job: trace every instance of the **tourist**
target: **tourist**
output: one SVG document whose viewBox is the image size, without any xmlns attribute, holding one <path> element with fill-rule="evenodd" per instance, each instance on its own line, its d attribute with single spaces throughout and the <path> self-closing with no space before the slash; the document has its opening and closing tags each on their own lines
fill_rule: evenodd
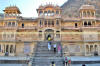
<svg viewBox="0 0 100 66">
<path fill-rule="evenodd" d="M 48 43 L 48 49 L 50 52 L 51 49 L 51 45 L 49 41 Z"/>
<path fill-rule="evenodd" d="M 54 61 L 52 61 L 50 66 L 55 66 L 55 65 Z"/>
<path fill-rule="evenodd" d="M 59 56 L 61 53 L 61 46 L 59 45 L 57 46 L 58 52 Z"/>
<path fill-rule="evenodd" d="M 48 37 L 48 41 L 51 41 L 51 37 Z"/>
<path fill-rule="evenodd" d="M 65 58 L 65 66 L 69 65 L 68 64 L 68 60 L 66 56 Z"/>
<path fill-rule="evenodd" d="M 53 45 L 54 49 L 54 53 L 56 53 L 56 44 Z"/>
</svg>

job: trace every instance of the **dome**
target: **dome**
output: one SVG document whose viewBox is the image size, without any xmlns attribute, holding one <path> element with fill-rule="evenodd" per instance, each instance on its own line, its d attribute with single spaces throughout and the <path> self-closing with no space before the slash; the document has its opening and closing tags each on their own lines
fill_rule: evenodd
<svg viewBox="0 0 100 66">
<path fill-rule="evenodd" d="M 82 5 L 80 9 L 81 10 L 82 9 L 86 9 L 95 10 L 95 7 L 92 5 Z"/>
<path fill-rule="evenodd" d="M 21 13 L 18 7 L 16 6 L 8 6 L 10 7 L 6 7 L 4 11 L 18 11 L 16 12 Z"/>
</svg>

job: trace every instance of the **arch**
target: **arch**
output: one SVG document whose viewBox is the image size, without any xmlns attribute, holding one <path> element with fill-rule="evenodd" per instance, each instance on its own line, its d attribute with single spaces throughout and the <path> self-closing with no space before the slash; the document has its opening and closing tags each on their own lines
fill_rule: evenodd
<svg viewBox="0 0 100 66">
<path fill-rule="evenodd" d="M 85 26 L 87 26 L 87 22 L 85 20 L 84 25 Z"/>
<path fill-rule="evenodd" d="M 56 31 L 56 38 L 60 38 L 60 31 Z"/>
<path fill-rule="evenodd" d="M 42 31 L 39 31 L 39 37 L 42 38 Z"/>
<path fill-rule="evenodd" d="M 96 52 L 97 51 L 98 51 L 97 45 L 94 46 Z"/>
<path fill-rule="evenodd" d="M 87 16 L 86 15 L 86 12 L 84 10 L 83 12 L 83 17 Z"/>
<path fill-rule="evenodd" d="M 8 52 L 9 46 L 10 45 L 6 45 L 6 52 Z"/>
<path fill-rule="evenodd" d="M 90 52 L 93 53 L 93 45 L 90 45 Z"/>
<path fill-rule="evenodd" d="M 24 28 L 24 23 L 22 23 L 22 28 Z"/>
<path fill-rule="evenodd" d="M 11 45 L 10 48 L 10 53 L 13 53 L 13 45 Z"/>
<path fill-rule="evenodd" d="M 89 53 L 89 45 L 86 45 L 86 53 Z"/>
<path fill-rule="evenodd" d="M 89 26 L 91 26 L 91 22 L 89 20 L 88 25 Z"/>
<path fill-rule="evenodd" d="M 50 37 L 53 39 L 54 39 L 54 30 L 52 29 L 47 29 L 44 31 L 45 35 L 44 33 L 45 37 L 45 40 L 49 39 L 47 38 Z"/>
<path fill-rule="evenodd" d="M 56 24 L 58 27 L 59 23 L 59 20 L 56 20 Z"/>
<path fill-rule="evenodd" d="M 87 12 L 87 16 L 90 16 L 90 12 L 88 10 Z"/>
<path fill-rule="evenodd" d="M 46 10 L 45 12 L 44 10 L 44 15 L 47 16 L 48 15 Z"/>
</svg>

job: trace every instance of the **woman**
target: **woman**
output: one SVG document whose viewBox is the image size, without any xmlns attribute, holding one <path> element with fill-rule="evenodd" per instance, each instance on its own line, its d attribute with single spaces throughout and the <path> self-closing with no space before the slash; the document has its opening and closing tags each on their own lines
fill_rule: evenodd
<svg viewBox="0 0 100 66">
<path fill-rule="evenodd" d="M 48 41 L 48 49 L 50 52 L 51 48 L 51 45 Z"/>
<path fill-rule="evenodd" d="M 61 46 L 59 44 L 57 48 L 58 48 L 58 54 L 62 53 L 61 52 Z"/>
</svg>

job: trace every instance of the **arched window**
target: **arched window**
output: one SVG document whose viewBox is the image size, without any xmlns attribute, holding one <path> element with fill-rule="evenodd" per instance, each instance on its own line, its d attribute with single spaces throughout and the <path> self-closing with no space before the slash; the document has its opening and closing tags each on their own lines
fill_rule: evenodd
<svg viewBox="0 0 100 66">
<path fill-rule="evenodd" d="M 51 24 L 49 19 L 48 22 L 48 26 L 52 25 Z"/>
<path fill-rule="evenodd" d="M 6 45 L 6 52 L 8 52 L 9 46 L 10 45 Z"/>
<path fill-rule="evenodd" d="M 87 26 L 87 22 L 84 22 L 84 26 Z"/>
<path fill-rule="evenodd" d="M 83 15 L 84 18 L 86 16 L 86 12 L 84 10 Z"/>
<path fill-rule="evenodd" d="M 0 52 L 2 52 L 1 48 L 1 44 L 0 47 Z"/>
<path fill-rule="evenodd" d="M 59 11 L 56 11 L 56 14 L 59 14 Z"/>
<path fill-rule="evenodd" d="M 91 26 L 91 22 L 88 22 L 88 26 Z"/>
<path fill-rule="evenodd" d="M 40 20 L 40 27 L 42 27 L 42 20 Z"/>
<path fill-rule="evenodd" d="M 12 22 L 12 26 L 15 26 L 15 22 Z"/>
<path fill-rule="evenodd" d="M 11 26 L 11 22 L 8 22 L 8 26 Z"/>
<path fill-rule="evenodd" d="M 47 21 L 45 19 L 45 26 L 47 26 Z"/>
<path fill-rule="evenodd" d="M 52 17 L 54 15 L 54 11 L 52 11 Z"/>
<path fill-rule="evenodd" d="M 48 16 L 51 16 L 51 12 L 52 11 L 48 10 Z"/>
<path fill-rule="evenodd" d="M 41 39 L 42 35 L 42 31 L 39 31 L 39 36 Z"/>
<path fill-rule="evenodd" d="M 90 16 L 90 12 L 88 10 L 87 15 L 88 16 Z"/>
<path fill-rule="evenodd" d="M 52 21 L 52 25 L 54 28 L 54 21 Z"/>
<path fill-rule="evenodd" d="M 77 23 L 75 23 L 75 27 L 77 28 Z"/>
<path fill-rule="evenodd" d="M 44 10 L 44 15 L 47 16 L 48 15 L 46 10 L 45 12 Z"/>
<path fill-rule="evenodd" d="M 56 31 L 56 38 L 60 38 L 60 31 Z"/>
<path fill-rule="evenodd" d="M 92 15 L 93 18 L 95 16 L 93 12 Z"/>
<path fill-rule="evenodd" d="M 39 14 L 42 15 L 43 13 L 43 11 L 39 11 Z"/>
<path fill-rule="evenodd" d="M 59 20 L 56 20 L 56 25 L 59 25 Z"/>
<path fill-rule="evenodd" d="M 22 28 L 24 28 L 24 23 L 22 23 Z"/>
<path fill-rule="evenodd" d="M 10 48 L 10 53 L 13 53 L 13 45 L 11 45 Z"/>
</svg>

